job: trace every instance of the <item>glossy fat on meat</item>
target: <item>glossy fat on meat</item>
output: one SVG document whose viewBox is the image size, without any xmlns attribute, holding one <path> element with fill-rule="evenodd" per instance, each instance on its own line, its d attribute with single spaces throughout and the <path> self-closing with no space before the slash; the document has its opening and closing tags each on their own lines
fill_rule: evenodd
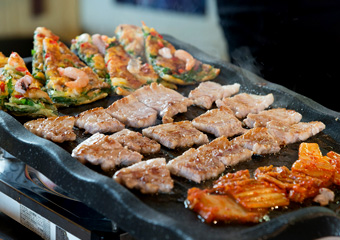
<svg viewBox="0 0 340 240">
<path fill-rule="evenodd" d="M 199 183 L 199 182 L 216 177 L 223 172 L 226 166 L 230 166 L 235 165 L 240 162 L 250 159 L 252 155 L 251 151 L 229 141 L 227 137 L 223 136 L 218 138 L 207 144 L 201 146 L 197 149 L 190 149 L 184 153 L 180 156 L 170 161 L 167 166 L 170 170 L 172 174 L 186 178 Z"/>
<path fill-rule="evenodd" d="M 174 186 L 173 180 L 171 178 L 170 173 L 166 166 L 166 162 L 165 158 L 157 158 L 144 161 L 140 162 L 128 167 L 123 168 L 115 173 L 113 177 L 115 181 L 131 189 L 135 188 L 140 190 L 143 194 L 165 193 L 169 193 Z"/>
<path fill-rule="evenodd" d="M 233 166 L 241 162 L 248 160 L 250 160 L 253 154 L 254 153 L 250 150 L 246 148 L 245 148 L 238 144 L 234 142 L 230 142 L 230 143 L 223 153 L 220 159 L 221 162 L 226 166 Z"/>
<path fill-rule="evenodd" d="M 136 98 L 131 94 L 121 99 L 116 101 L 105 110 L 112 116 L 116 118 L 120 121 L 126 125 L 130 127 L 139 128 L 147 127 L 155 124 L 157 117 L 157 111 L 147 106 L 141 102 Z"/>
<path fill-rule="evenodd" d="M 236 117 L 240 118 L 240 119 L 245 117 L 250 113 L 258 113 L 263 110 L 267 108 L 274 102 L 274 98 L 273 94 L 263 95 L 258 95 L 243 93 L 241 93 L 229 98 L 223 98 L 222 100 L 218 100 L 217 99 L 216 104 L 218 107 L 222 106 L 226 106 L 230 108 L 234 113 Z"/>
<path fill-rule="evenodd" d="M 237 144 L 252 151 L 256 154 L 264 154 L 275 153 L 280 151 L 280 145 L 276 138 L 272 135 L 269 132 L 267 128 L 263 127 L 258 127 L 260 128 L 254 128 L 249 130 L 244 134 L 233 139 L 232 142 Z"/>
<path fill-rule="evenodd" d="M 76 118 L 75 125 L 76 126 L 80 128 L 85 129 L 86 132 L 93 134 L 97 132 L 103 133 L 110 132 L 116 132 L 121 130 L 125 127 L 123 123 L 122 123 L 118 120 L 114 118 L 109 114 L 108 114 L 104 108 L 100 107 L 92 109 L 83 112 L 79 114 Z"/>
<path fill-rule="evenodd" d="M 226 85 L 223 86 L 218 83 L 210 81 L 206 81 L 208 82 L 204 82 L 200 83 L 198 87 L 193 90 L 189 93 L 189 98 L 193 100 L 194 105 L 198 106 L 205 109 L 209 109 L 213 106 L 212 105 L 216 100 L 231 96 L 239 92 L 240 84 Z"/>
<path fill-rule="evenodd" d="M 159 114 L 162 118 L 162 123 L 170 123 L 174 121 L 172 117 L 179 113 L 187 112 L 187 107 L 193 104 L 193 101 L 183 96 L 179 93 L 174 90 L 165 87 L 161 85 L 156 83 L 152 83 L 151 85 L 147 85 L 135 91 L 132 95 L 136 97 L 139 101 L 143 103 L 149 107 L 155 109 Z"/>
<path fill-rule="evenodd" d="M 277 108 L 273 109 L 267 110 L 262 111 L 257 114 L 253 114 L 253 113 L 248 114 L 246 119 L 242 120 L 249 128 L 260 127 L 267 127 L 267 123 L 271 121 L 275 121 L 285 125 L 290 125 L 298 123 L 302 119 L 302 115 L 299 113 L 293 110 L 289 110 L 284 108 Z"/>
<path fill-rule="evenodd" d="M 199 147 L 197 150 L 202 154 L 206 155 L 207 157 L 216 158 L 226 166 L 232 166 L 237 164 L 240 162 L 250 159 L 252 155 L 252 151 L 242 147 L 236 143 L 229 141 L 227 137 L 226 136 L 222 136 L 220 137 L 215 139 L 209 143 Z"/>
<path fill-rule="evenodd" d="M 108 171 L 113 169 L 117 166 L 128 166 L 141 161 L 143 156 L 137 152 L 132 151 L 125 148 L 117 141 L 113 137 L 105 135 L 100 133 L 96 133 L 89 138 L 78 145 L 72 152 L 72 156 L 84 164 L 84 163 L 88 162 L 94 165 L 100 165 L 104 171 Z"/>
<path fill-rule="evenodd" d="M 225 167 L 223 163 L 219 161 L 218 157 L 214 156 L 214 153 L 207 154 L 203 149 L 199 150 L 191 148 L 178 157 L 168 162 L 167 166 L 171 173 L 171 174 L 185 178 L 193 181 L 199 183 L 202 181 L 216 177 L 224 171 Z"/>
<path fill-rule="evenodd" d="M 237 135 L 242 134 L 247 130 L 242 127 L 242 122 L 236 118 L 233 114 L 228 108 L 222 106 L 218 109 L 210 110 L 194 119 L 193 118 L 192 124 L 198 129 L 204 132 L 210 133 L 218 137 L 222 136 L 231 137 Z"/>
<path fill-rule="evenodd" d="M 56 142 L 61 143 L 65 141 L 73 141 L 76 139 L 76 135 L 73 130 L 75 119 L 73 116 L 62 116 L 58 117 L 50 117 L 45 119 L 41 118 L 24 123 L 24 127 L 36 135 L 47 139 Z"/>
<path fill-rule="evenodd" d="M 288 144 L 300 141 L 304 141 L 322 131 L 325 129 L 325 125 L 321 122 L 320 121 L 304 122 L 300 122 L 296 124 L 290 125 L 284 125 L 279 122 L 274 121 L 267 123 L 267 126 L 269 133 L 275 137 L 280 143 L 282 145 Z"/>
<path fill-rule="evenodd" d="M 178 147 L 190 147 L 194 145 L 201 145 L 209 142 L 207 134 L 204 134 L 195 128 L 190 121 L 182 121 L 179 122 L 163 124 L 147 128 L 142 130 L 143 135 L 144 135 L 157 141 L 164 146 L 171 149 L 174 149 Z"/>
<path fill-rule="evenodd" d="M 161 148 L 160 144 L 156 142 L 156 141 L 149 138 L 143 136 L 141 133 L 133 131 L 126 129 L 122 130 L 110 136 L 115 139 L 117 141 L 124 146 L 128 147 L 128 149 L 144 154 L 150 154 L 159 152 Z"/>
</svg>

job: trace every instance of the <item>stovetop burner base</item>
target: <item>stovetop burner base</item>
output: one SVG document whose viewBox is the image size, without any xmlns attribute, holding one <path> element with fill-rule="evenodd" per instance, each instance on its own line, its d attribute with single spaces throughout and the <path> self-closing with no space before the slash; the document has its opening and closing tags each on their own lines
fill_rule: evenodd
<svg viewBox="0 0 340 240">
<path fill-rule="evenodd" d="M 2 212 L 29 229 L 36 233 L 44 239 L 58 240 L 65 239 L 80 239 L 84 240 L 105 239 L 133 239 L 127 234 L 120 230 L 115 223 L 88 207 L 80 201 L 74 198 L 55 185 L 39 173 L 22 162 L 12 157 L 7 153 L 0 149 L 0 212 Z"/>
</svg>

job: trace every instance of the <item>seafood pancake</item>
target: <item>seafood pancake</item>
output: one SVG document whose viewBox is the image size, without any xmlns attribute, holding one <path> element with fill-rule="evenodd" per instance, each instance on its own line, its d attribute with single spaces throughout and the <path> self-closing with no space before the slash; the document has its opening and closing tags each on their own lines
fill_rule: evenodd
<svg viewBox="0 0 340 240">
<path fill-rule="evenodd" d="M 257 114 L 253 114 L 253 113 L 248 114 L 246 119 L 242 120 L 249 128 L 258 127 L 267 127 L 267 123 L 274 121 L 278 122 L 283 125 L 290 125 L 298 123 L 302 118 L 301 114 L 293 110 L 288 110 L 284 108 L 277 108 L 273 109 L 267 110 L 262 111 Z"/>
<path fill-rule="evenodd" d="M 94 41 L 95 36 L 96 35 L 92 36 L 86 33 L 84 33 L 72 40 L 71 50 L 75 51 L 81 60 L 85 62 L 100 78 L 105 79 L 105 81 L 108 81 L 109 79 L 107 71 L 105 64 L 104 56 L 100 51 L 100 50 L 96 45 Z M 104 47 L 104 52 L 105 50 L 105 45 Z M 104 41 L 103 44 L 105 44 Z"/>
<path fill-rule="evenodd" d="M 278 140 L 272 135 L 270 134 L 268 129 L 263 127 L 258 127 L 260 128 L 254 128 L 249 130 L 245 133 L 244 134 L 233 139 L 232 142 L 235 143 L 239 144 L 239 145 L 252 151 L 256 154 L 264 154 L 275 153 L 280 151 L 280 144 Z"/>
<path fill-rule="evenodd" d="M 8 59 L 1 51 L 0 54 L 0 71 L 2 67 L 3 68 L 7 63 Z"/>
<path fill-rule="evenodd" d="M 223 98 L 222 100 L 218 100 L 217 99 L 216 104 L 218 107 L 223 106 L 229 107 L 234 113 L 236 117 L 240 118 L 244 118 L 245 117 L 250 113 L 258 113 L 263 110 L 270 106 L 274 101 L 274 99 L 273 94 L 264 95 L 258 95 L 243 93 L 241 93 L 229 98 Z"/>
<path fill-rule="evenodd" d="M 0 110 L 5 110 L 4 105 L 6 101 L 7 103 L 9 92 L 8 94 L 8 89 L 6 84 L 6 80 L 4 76 L 0 73 Z"/>
<path fill-rule="evenodd" d="M 113 177 L 115 181 L 131 189 L 133 188 L 138 189 L 144 194 L 165 193 L 169 193 L 174 186 L 173 181 L 171 178 L 170 173 L 166 166 L 166 162 L 165 158 L 157 158 L 144 161 L 140 162 L 128 167 L 123 168 L 115 173 Z"/>
<path fill-rule="evenodd" d="M 47 37 L 56 41 L 58 41 L 59 37 L 52 33 L 52 31 L 44 27 L 37 27 L 34 32 L 34 40 L 33 42 L 34 46 L 32 52 L 33 53 L 32 60 L 32 76 L 43 84 L 45 84 L 46 80 L 45 74 L 44 71 L 45 71 L 44 66 L 43 39 Z"/>
<path fill-rule="evenodd" d="M 21 116 L 40 117 L 45 116 L 43 117 L 57 116 L 57 109 L 50 98 L 46 92 L 42 90 L 42 84 L 36 79 L 31 75 L 27 68 L 23 59 L 16 52 L 12 52 L 8 60 L 1 73 L 6 80 L 5 86 L 1 82 L 1 95 L 5 95 L 8 94 L 8 100 L 4 103 L 4 107 L 15 115 Z"/>
<path fill-rule="evenodd" d="M 91 68 L 87 66 L 72 52 L 61 42 L 56 41 L 50 38 L 44 38 L 43 41 L 45 75 L 47 80 L 46 85 L 47 92 L 55 104 L 59 106 L 66 106 L 87 104 L 103 98 L 107 96 L 111 86 L 98 76 Z"/>
<path fill-rule="evenodd" d="M 125 51 L 131 58 L 128 63 L 127 70 L 132 74 L 138 79 L 148 84 L 153 82 L 157 82 L 169 88 L 176 89 L 177 87 L 175 84 L 162 80 L 150 64 L 146 62 L 145 54 L 144 39 L 144 34 L 141 28 L 137 26 L 128 24 L 122 24 L 117 27 L 115 31 L 115 35 L 119 44 L 123 47 Z"/>
<path fill-rule="evenodd" d="M 97 132 L 105 133 L 108 132 L 116 132 L 122 130 L 125 126 L 121 122 L 114 118 L 106 112 L 104 108 L 100 107 L 88 110 L 81 113 L 76 117 L 75 126 L 80 128 L 85 129 L 86 132 L 93 134 Z"/>
<path fill-rule="evenodd" d="M 132 131 L 127 129 L 124 129 L 110 136 L 113 138 L 123 145 L 125 148 L 125 145 L 128 149 L 144 154 L 149 154 L 156 153 L 160 151 L 161 147 L 156 141 L 143 136 L 141 133 Z"/>
<path fill-rule="evenodd" d="M 126 53 L 124 49 L 118 42 L 115 38 L 108 40 L 105 56 L 105 60 L 107 67 L 108 72 L 110 76 L 111 84 L 116 94 L 125 96 L 128 95 L 137 89 L 148 83 L 144 78 L 137 78 L 133 73 L 128 70 L 128 66 L 131 59 L 128 53 Z"/>
<path fill-rule="evenodd" d="M 61 143 L 65 141 L 73 141 L 76 139 L 76 135 L 73 130 L 74 122 L 75 122 L 75 118 L 71 116 L 61 116 L 59 117 L 40 118 L 38 119 L 29 121 L 24 124 L 24 127 L 36 135 L 47 139 L 56 142 Z"/>
<path fill-rule="evenodd" d="M 229 97 L 239 92 L 240 84 L 226 85 L 223 86 L 218 83 L 210 81 L 206 81 L 208 82 L 204 82 L 200 83 L 198 87 L 193 90 L 189 92 L 189 98 L 193 100 L 194 104 L 195 105 L 205 109 L 210 109 L 215 101 L 226 97 Z"/>
<path fill-rule="evenodd" d="M 117 26 L 115 30 L 115 34 L 119 43 L 123 46 L 124 49 L 131 57 L 136 58 L 140 58 L 144 61 L 145 57 L 144 38 L 142 28 L 137 26 L 128 24 L 122 24 Z"/>
<path fill-rule="evenodd" d="M 157 141 L 164 146 L 171 149 L 175 149 L 177 147 L 190 147 L 194 145 L 201 145 L 209 142 L 207 135 L 204 134 L 195 128 L 190 121 L 182 121 L 179 122 L 163 124 L 147 128 L 142 130 L 143 135 L 144 135 Z"/>
<path fill-rule="evenodd" d="M 144 86 L 143 88 L 139 89 L 133 93 L 133 96 L 137 98 L 141 102 L 150 107 L 156 110 L 162 118 L 162 123 L 169 123 L 173 122 L 173 118 L 176 114 L 186 112 L 188 106 L 192 105 L 193 101 L 183 96 L 179 93 L 174 90 L 167 88 L 162 85 L 155 83 L 150 84 L 152 85 Z"/>
<path fill-rule="evenodd" d="M 72 152 L 72 156 L 84 164 L 88 162 L 94 165 L 99 165 L 105 171 L 113 170 L 117 166 L 128 166 L 141 161 L 143 156 L 137 152 L 132 151 L 125 148 L 117 141 L 113 137 L 105 135 L 100 133 L 96 133 L 78 145 Z"/>
<path fill-rule="evenodd" d="M 220 72 L 220 69 L 215 68 L 211 65 L 205 64 L 196 59 L 189 53 L 181 49 L 176 50 L 172 44 L 164 39 L 154 28 L 150 28 L 143 24 L 142 29 L 144 34 L 145 44 L 145 52 L 147 61 L 159 75 L 162 79 L 172 83 L 183 85 L 194 84 L 197 82 L 202 82 L 216 78 Z"/>
<path fill-rule="evenodd" d="M 4 103 L 9 100 L 8 99 L 9 94 L 7 85 L 6 84 L 6 80 L 5 76 L 4 76 L 2 71 L 3 67 L 7 64 L 8 59 L 1 51 L 0 53 L 0 110 L 4 110 Z"/>
<path fill-rule="evenodd" d="M 157 111 L 147 106 L 143 103 L 138 101 L 138 99 L 132 95 L 128 95 L 128 96 L 116 101 L 109 106 L 106 110 L 110 115 L 116 118 L 127 126 L 137 128 L 141 128 L 148 127 L 155 124 L 157 117 Z"/>
<path fill-rule="evenodd" d="M 206 132 L 213 134 L 217 137 L 223 136 L 230 137 L 244 133 L 247 130 L 242 127 L 242 122 L 236 118 L 230 110 L 223 106 L 217 109 L 210 110 L 194 119 L 193 119 L 192 123 L 195 127 L 201 131 Z"/>
</svg>

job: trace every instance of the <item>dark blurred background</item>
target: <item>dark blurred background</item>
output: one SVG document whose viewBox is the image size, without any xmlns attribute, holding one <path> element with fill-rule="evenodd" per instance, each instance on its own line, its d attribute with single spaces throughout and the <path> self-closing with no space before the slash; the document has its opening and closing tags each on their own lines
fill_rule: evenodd
<svg viewBox="0 0 340 240">
<path fill-rule="evenodd" d="M 218 10 L 225 36 L 228 41 L 230 54 L 232 62 L 257 73 L 265 79 L 285 86 L 290 89 L 309 97 L 325 106 L 340 112 L 340 105 L 337 97 L 339 92 L 337 84 L 340 79 L 339 63 L 340 47 L 340 1 L 334 0 L 277 0 L 273 1 L 267 0 L 217 0 Z"/>
</svg>

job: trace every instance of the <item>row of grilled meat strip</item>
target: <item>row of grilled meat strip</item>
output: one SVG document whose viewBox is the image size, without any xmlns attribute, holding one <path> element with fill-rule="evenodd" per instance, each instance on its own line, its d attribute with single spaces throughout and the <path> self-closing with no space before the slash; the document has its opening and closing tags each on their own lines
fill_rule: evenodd
<svg viewBox="0 0 340 240">
<path fill-rule="evenodd" d="M 175 91 L 154 83 L 137 90 L 133 93 L 115 102 L 106 109 L 100 107 L 86 111 L 75 117 L 66 116 L 34 120 L 26 123 L 25 127 L 38 135 L 59 142 L 76 139 L 72 129 L 74 125 L 94 135 L 80 144 L 73 150 L 72 155 L 80 161 L 98 165 L 105 171 L 121 166 L 126 167 L 116 172 L 114 177 L 117 181 L 129 187 L 139 188 L 143 193 L 153 193 L 153 191 L 169 192 L 173 186 L 169 171 L 174 175 L 180 176 L 198 183 L 202 181 L 216 177 L 224 171 L 226 167 L 250 159 L 253 154 L 266 154 L 278 152 L 282 146 L 293 142 L 305 140 L 323 130 L 326 126 L 320 122 L 312 122 L 306 123 L 300 122 L 302 115 L 294 111 L 281 108 L 266 110 L 274 101 L 273 94 L 257 95 L 243 93 L 230 97 L 239 91 L 240 84 L 222 86 L 213 82 L 203 82 L 189 94 L 189 99 Z M 178 157 L 165 164 L 164 159 L 153 159 L 150 164 L 142 164 L 143 154 L 155 153 L 160 150 L 160 146 L 157 142 L 170 149 L 191 147 L 195 145 L 201 147 L 191 148 Z M 191 121 L 173 122 L 172 117 L 178 113 L 187 111 L 187 107 L 194 104 L 206 109 L 210 109 L 214 101 L 219 108 L 209 110 Z M 144 128 L 142 134 L 124 128 L 125 126 L 137 128 Z M 209 143 L 208 136 L 202 132 L 209 133 L 218 137 Z M 154 126 L 158 114 L 162 118 L 163 124 Z M 142 175 L 134 174 L 140 165 Z M 118 132 L 111 135 L 101 134 L 107 132 Z M 164 177 L 156 177 L 157 173 Z"/>
<path fill-rule="evenodd" d="M 190 93 L 191 98 L 186 98 L 174 90 L 165 87 L 159 84 L 155 83 L 143 87 L 131 94 L 113 103 L 106 109 L 100 107 L 88 110 L 78 115 L 77 117 L 67 116 L 44 119 L 43 118 L 25 123 L 25 127 L 31 130 L 36 134 L 40 136 L 56 142 L 71 141 L 75 140 L 75 135 L 72 130 L 73 126 L 85 129 L 86 132 L 93 134 L 97 132 L 103 133 L 112 132 L 116 132 L 122 130 L 125 126 L 135 128 L 143 128 L 155 125 L 158 113 L 162 117 L 163 123 L 173 122 L 172 117 L 179 113 L 186 112 L 188 107 L 197 102 L 210 101 L 210 106 L 216 100 L 220 100 L 224 97 L 237 93 L 239 90 L 239 84 L 221 86 L 220 84 L 212 82 L 205 82 L 191 92 L 196 92 L 196 94 Z M 197 92 L 198 88 L 202 90 L 202 86 L 210 87 L 214 85 L 214 91 L 209 92 L 205 89 L 200 93 Z M 196 100 L 200 98 L 205 100 Z"/>
</svg>

